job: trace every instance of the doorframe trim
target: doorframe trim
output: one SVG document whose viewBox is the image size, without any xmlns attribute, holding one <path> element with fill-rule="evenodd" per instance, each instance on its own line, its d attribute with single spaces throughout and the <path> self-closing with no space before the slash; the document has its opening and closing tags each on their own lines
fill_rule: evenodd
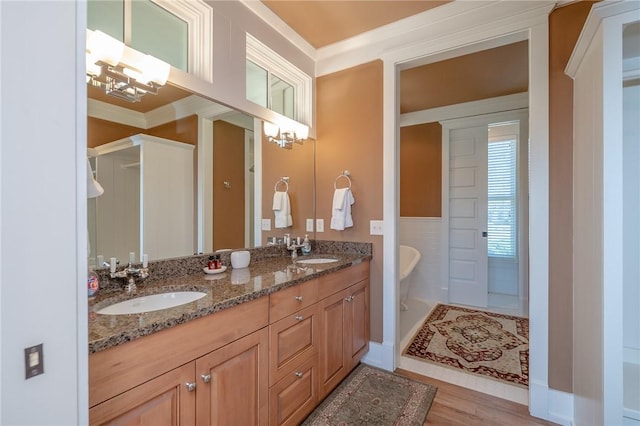
<svg viewBox="0 0 640 426">
<path fill-rule="evenodd" d="M 473 127 L 498 122 L 518 120 L 524 124 L 520 126 L 520 134 L 518 148 L 520 153 L 521 130 L 528 122 L 528 108 L 523 108 L 507 111 L 500 110 L 501 106 L 490 98 L 487 102 L 487 107 L 496 108 L 495 112 L 488 113 L 471 117 L 464 117 L 439 121 L 442 127 L 442 152 L 441 213 L 441 294 L 446 295 L 446 301 L 450 303 L 449 284 L 450 265 L 449 258 L 449 229 L 450 223 L 449 219 L 450 159 L 449 153 L 450 143 L 449 132 L 452 130 Z M 521 175 L 520 162 L 518 158 L 517 162 L 518 184 L 518 234 L 521 235 L 520 227 L 527 225 L 521 222 L 521 204 L 522 196 L 520 179 Z M 522 249 L 522 242 L 519 237 L 518 246 L 519 280 L 518 285 L 520 298 L 523 284 L 522 272 L 525 266 L 523 260 L 525 253 Z M 452 111 L 457 105 L 452 105 Z M 478 101 L 479 105 L 484 101 Z"/>
</svg>

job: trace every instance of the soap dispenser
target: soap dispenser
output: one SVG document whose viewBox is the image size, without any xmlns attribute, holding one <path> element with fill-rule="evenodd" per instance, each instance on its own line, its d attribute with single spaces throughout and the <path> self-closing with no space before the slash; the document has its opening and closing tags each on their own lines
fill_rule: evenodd
<svg viewBox="0 0 640 426">
<path fill-rule="evenodd" d="M 311 244 L 308 237 L 308 233 L 307 235 L 306 233 L 303 241 L 301 250 L 303 255 L 309 255 L 311 252 Z"/>
</svg>

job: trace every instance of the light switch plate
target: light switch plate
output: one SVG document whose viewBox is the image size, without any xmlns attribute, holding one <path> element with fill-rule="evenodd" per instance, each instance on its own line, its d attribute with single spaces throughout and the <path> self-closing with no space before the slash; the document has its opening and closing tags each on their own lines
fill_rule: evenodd
<svg viewBox="0 0 640 426">
<path fill-rule="evenodd" d="M 383 235 L 383 221 L 381 220 L 371 220 L 370 223 L 370 235 Z"/>
<path fill-rule="evenodd" d="M 38 345 L 34 346 L 24 349 L 25 359 L 25 379 L 29 379 L 33 377 L 44 373 L 43 345 L 42 343 Z"/>
<path fill-rule="evenodd" d="M 309 219 L 306 219 L 306 232 L 313 232 L 314 228 L 314 221 L 315 220 L 307 218 Z"/>
<path fill-rule="evenodd" d="M 324 232 L 324 219 L 316 219 L 316 232 Z"/>
<path fill-rule="evenodd" d="M 271 229 L 271 219 L 262 219 L 262 222 L 261 227 L 262 231 L 270 231 Z"/>
</svg>

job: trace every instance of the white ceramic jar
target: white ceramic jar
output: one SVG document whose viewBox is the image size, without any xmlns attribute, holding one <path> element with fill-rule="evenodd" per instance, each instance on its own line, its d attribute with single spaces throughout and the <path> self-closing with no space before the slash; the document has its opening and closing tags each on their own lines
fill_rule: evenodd
<svg viewBox="0 0 640 426">
<path fill-rule="evenodd" d="M 250 252 L 245 250 L 243 251 L 235 251 L 230 254 L 231 264 L 234 269 L 247 268 L 250 262 Z"/>
</svg>

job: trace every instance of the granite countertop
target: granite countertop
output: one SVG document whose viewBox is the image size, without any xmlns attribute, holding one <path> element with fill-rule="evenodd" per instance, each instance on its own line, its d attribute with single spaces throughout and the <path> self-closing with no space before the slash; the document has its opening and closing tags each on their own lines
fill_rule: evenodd
<svg viewBox="0 0 640 426">
<path fill-rule="evenodd" d="M 280 290 L 350 266 L 371 258 L 371 255 L 355 254 L 320 254 L 303 258 L 328 257 L 337 258 L 337 262 L 318 264 L 293 264 L 290 257 L 274 257 L 252 261 L 249 267 L 235 270 L 230 267 L 223 273 L 211 275 L 203 272 L 165 279 L 146 284 L 138 284 L 136 293 L 128 294 L 121 290 L 100 292 L 89 304 L 89 353 L 95 353 L 151 334 L 258 298 Z M 207 294 L 201 299 L 175 307 L 146 313 L 121 315 L 98 315 L 96 311 L 114 303 L 137 297 L 173 291 L 199 291 Z"/>
</svg>

